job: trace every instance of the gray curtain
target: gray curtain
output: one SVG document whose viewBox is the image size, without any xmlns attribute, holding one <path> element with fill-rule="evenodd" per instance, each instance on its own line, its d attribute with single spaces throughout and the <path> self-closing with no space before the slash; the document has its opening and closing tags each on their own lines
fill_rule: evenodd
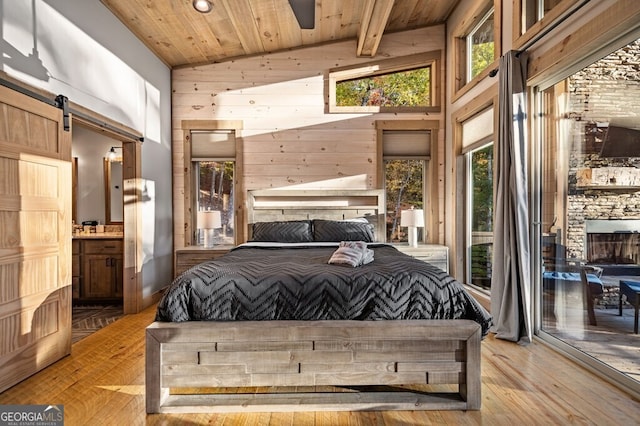
<svg viewBox="0 0 640 426">
<path fill-rule="evenodd" d="M 499 71 L 499 129 L 496 153 L 497 179 L 494 231 L 493 262 L 491 285 L 491 312 L 494 320 L 491 331 L 499 338 L 518 342 L 524 344 L 531 342 L 532 336 L 529 216 L 528 211 L 527 157 L 526 92 L 527 54 L 510 51 L 501 58 Z"/>
</svg>

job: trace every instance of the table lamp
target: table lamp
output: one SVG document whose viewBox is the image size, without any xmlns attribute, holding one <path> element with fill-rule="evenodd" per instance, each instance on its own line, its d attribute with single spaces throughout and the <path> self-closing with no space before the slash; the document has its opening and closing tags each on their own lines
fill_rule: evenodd
<svg viewBox="0 0 640 426">
<path fill-rule="evenodd" d="M 221 215 L 220 211 L 198 211 L 197 216 L 197 227 L 204 230 L 204 248 L 212 248 L 214 245 L 214 229 L 221 228 Z"/>
<path fill-rule="evenodd" d="M 418 247 L 417 234 L 417 227 L 424 227 L 424 211 L 421 209 L 414 209 L 413 207 L 410 209 L 401 211 L 401 226 L 405 226 L 408 227 L 408 240 L 409 246 L 414 247 Z"/>
</svg>

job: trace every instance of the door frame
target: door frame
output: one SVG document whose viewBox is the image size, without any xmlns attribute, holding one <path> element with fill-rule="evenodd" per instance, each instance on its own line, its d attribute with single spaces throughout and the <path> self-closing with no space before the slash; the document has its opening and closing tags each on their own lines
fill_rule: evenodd
<svg viewBox="0 0 640 426">
<path fill-rule="evenodd" d="M 123 175 L 123 203 L 124 207 L 123 224 L 123 314 L 131 314 L 139 312 L 146 307 L 144 303 L 142 283 L 142 266 L 143 262 L 142 241 L 142 205 L 141 201 L 143 189 L 141 166 L 142 159 L 141 152 L 143 139 L 140 133 L 81 106 L 73 105 L 72 124 L 77 123 L 91 130 L 105 135 L 122 143 Z"/>
</svg>

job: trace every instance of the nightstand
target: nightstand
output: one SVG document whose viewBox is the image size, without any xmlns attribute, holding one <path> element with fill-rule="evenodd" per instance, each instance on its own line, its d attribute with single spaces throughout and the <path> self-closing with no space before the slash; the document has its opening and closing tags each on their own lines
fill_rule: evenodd
<svg viewBox="0 0 640 426">
<path fill-rule="evenodd" d="M 191 267 L 209 260 L 215 259 L 227 253 L 236 246 L 231 245 L 218 245 L 211 248 L 206 248 L 203 246 L 189 246 L 175 250 L 174 278 Z"/>
<path fill-rule="evenodd" d="M 447 246 L 434 244 L 419 244 L 418 247 L 412 247 L 405 244 L 393 244 L 400 251 L 411 256 L 431 264 L 437 267 L 448 273 L 449 271 L 449 265 L 448 254 L 449 250 Z"/>
</svg>

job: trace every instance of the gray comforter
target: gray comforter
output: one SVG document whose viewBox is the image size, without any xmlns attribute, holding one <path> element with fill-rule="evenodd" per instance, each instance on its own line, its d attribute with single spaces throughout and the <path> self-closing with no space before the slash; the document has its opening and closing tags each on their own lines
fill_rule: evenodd
<svg viewBox="0 0 640 426">
<path fill-rule="evenodd" d="M 222 257 L 201 264 L 186 271 L 174 280 L 158 305 L 156 320 L 176 322 L 203 320 L 334 320 L 345 319 L 368 320 L 413 319 L 471 319 L 482 325 L 482 336 L 486 335 L 491 324 L 491 317 L 465 289 L 459 282 L 438 268 L 402 253 L 392 246 L 384 244 L 368 244 L 374 251 L 374 262 L 360 266 L 331 265 L 327 263 L 337 246 L 298 245 L 270 246 L 253 246 L 249 244 L 235 249 Z"/>
</svg>

